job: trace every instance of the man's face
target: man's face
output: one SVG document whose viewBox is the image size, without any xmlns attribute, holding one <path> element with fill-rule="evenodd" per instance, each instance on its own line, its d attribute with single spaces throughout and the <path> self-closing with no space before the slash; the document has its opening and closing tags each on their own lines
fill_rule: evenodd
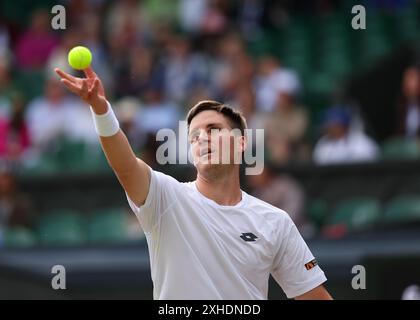
<svg viewBox="0 0 420 320">
<path fill-rule="evenodd" d="M 209 110 L 198 113 L 192 120 L 190 124 L 188 136 L 195 165 L 200 172 L 224 165 L 230 165 L 239 164 L 241 160 L 241 156 L 245 146 L 245 138 L 239 133 L 239 129 L 233 129 L 230 124 L 227 118 L 218 112 L 212 110 Z"/>
</svg>

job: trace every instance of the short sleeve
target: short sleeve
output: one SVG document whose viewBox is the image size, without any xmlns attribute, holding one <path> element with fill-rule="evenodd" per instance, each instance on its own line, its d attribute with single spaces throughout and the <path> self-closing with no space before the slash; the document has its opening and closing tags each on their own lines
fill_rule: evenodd
<svg viewBox="0 0 420 320">
<path fill-rule="evenodd" d="M 287 224 L 286 230 L 288 229 L 284 236 L 280 236 L 280 243 L 274 259 L 271 274 L 281 287 L 289 299 L 303 294 L 322 284 L 327 280 L 324 273 L 318 265 L 310 250 L 291 219 L 289 217 Z"/>
<path fill-rule="evenodd" d="M 136 215 L 145 233 L 149 233 L 154 226 L 159 222 L 161 217 L 166 211 L 176 200 L 176 189 L 179 188 L 180 184 L 177 180 L 163 173 L 150 169 L 151 174 L 149 191 L 144 204 L 139 207 L 130 199 L 126 192 L 126 196 L 129 204 L 132 210 Z"/>
</svg>

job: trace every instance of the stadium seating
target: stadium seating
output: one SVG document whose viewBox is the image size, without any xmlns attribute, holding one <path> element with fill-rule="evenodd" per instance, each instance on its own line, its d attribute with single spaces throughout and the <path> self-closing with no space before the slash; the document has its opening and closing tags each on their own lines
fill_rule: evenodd
<svg viewBox="0 0 420 320">
<path fill-rule="evenodd" d="M 124 208 L 115 207 L 96 210 L 91 214 L 86 216 L 79 212 L 69 209 L 64 209 L 52 211 L 40 217 L 37 223 L 37 235 L 39 240 L 39 244 L 48 246 L 59 245 L 65 245 L 100 244 L 113 244 L 125 242 L 131 242 L 131 238 L 128 232 L 129 220 Z M 16 229 L 18 230 L 12 230 L 7 234 L 6 243 L 12 245 L 15 243 L 18 245 L 31 245 L 36 243 L 36 237 L 26 230 Z"/>
<path fill-rule="evenodd" d="M 374 226 L 380 217 L 380 204 L 377 199 L 368 197 L 358 197 L 341 201 L 336 207 L 331 216 L 327 220 L 326 224 L 330 226 L 333 225 L 342 224 L 346 226 L 347 230 L 352 230 L 352 231 L 365 229 Z"/>
<path fill-rule="evenodd" d="M 42 94 L 45 78 L 45 74 L 44 70 L 32 70 L 28 71 L 21 71 L 17 73 L 16 78 L 16 84 L 18 88 L 20 88 L 25 95 L 25 97 L 28 101 Z"/>
<path fill-rule="evenodd" d="M 420 157 L 420 149 L 418 144 L 416 140 L 414 140 L 403 138 L 392 138 L 392 139 L 385 141 L 382 146 L 382 159 L 416 159 Z"/>
<path fill-rule="evenodd" d="M 420 221 L 420 195 L 399 195 L 388 202 L 385 209 L 385 222 L 391 223 L 402 222 Z"/>
<path fill-rule="evenodd" d="M 7 17 L 11 22 L 24 25 L 28 24 L 30 21 L 31 14 L 35 9 L 40 8 L 51 8 L 58 3 L 54 0 L 39 0 L 35 1 L 17 0 L 12 1 L 0 1 L 0 11 L 2 15 L 2 18 Z"/>
<path fill-rule="evenodd" d="M 7 247 L 29 247 L 35 245 L 37 242 L 35 234 L 30 230 L 26 228 L 22 227 L 12 227 L 14 228 L 9 228 L 5 230 L 4 235 L 4 245 Z"/>
<path fill-rule="evenodd" d="M 86 239 L 85 234 L 84 220 L 81 214 L 75 211 L 67 209 L 62 209 L 60 210 L 56 210 L 40 217 L 37 227 L 37 230 L 40 243 L 44 245 L 79 245 L 85 243 Z"/>
<path fill-rule="evenodd" d="M 58 173 L 61 172 L 76 172 L 80 173 L 87 172 L 94 172 L 110 170 L 106 158 L 99 146 L 92 147 L 81 141 L 74 141 L 63 138 L 57 141 L 56 148 L 53 148 L 47 152 L 42 153 L 41 157 L 35 166 L 28 168 L 25 173 L 30 175 Z"/>
<path fill-rule="evenodd" d="M 89 220 L 87 230 L 89 242 L 94 244 L 103 243 L 118 243 L 128 241 L 127 228 L 128 223 L 126 214 L 124 210 L 120 208 L 111 208 L 109 209 L 99 210 L 93 213 Z"/>
<path fill-rule="evenodd" d="M 313 225 L 318 229 L 320 229 L 324 223 L 325 220 L 327 216 L 328 210 L 328 205 L 326 201 L 322 199 L 313 199 L 309 201 L 306 207 L 306 212 L 307 216 Z"/>
<path fill-rule="evenodd" d="M 400 39 L 400 42 L 411 41 L 415 41 L 419 39 L 418 31 L 419 27 L 417 16 L 417 11 L 415 7 L 409 8 L 397 14 L 394 18 L 394 26 L 393 30 L 396 38 Z"/>
</svg>

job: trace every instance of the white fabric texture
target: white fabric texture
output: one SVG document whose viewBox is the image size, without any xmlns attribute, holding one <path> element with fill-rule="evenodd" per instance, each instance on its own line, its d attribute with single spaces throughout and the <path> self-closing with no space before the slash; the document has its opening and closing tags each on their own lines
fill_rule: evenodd
<svg viewBox="0 0 420 320">
<path fill-rule="evenodd" d="M 270 272 L 289 298 L 303 294 L 326 281 L 324 273 L 319 266 L 306 270 L 305 264 L 315 259 L 287 213 L 264 202 L 242 191 L 242 200 L 235 206 L 222 206 L 201 194 L 195 186 L 195 182 L 181 183 L 169 176 L 151 169 L 151 179 L 149 192 L 144 205 L 138 207 L 127 197 L 130 206 L 136 215 L 145 232 L 149 250 L 152 278 L 154 285 L 153 299 L 185 299 L 189 300 L 200 299 L 237 299 L 241 300 L 258 299 L 267 299 Z M 244 241 L 252 238 L 256 241 Z M 252 234 L 258 238 L 252 236 L 243 234 Z"/>
</svg>

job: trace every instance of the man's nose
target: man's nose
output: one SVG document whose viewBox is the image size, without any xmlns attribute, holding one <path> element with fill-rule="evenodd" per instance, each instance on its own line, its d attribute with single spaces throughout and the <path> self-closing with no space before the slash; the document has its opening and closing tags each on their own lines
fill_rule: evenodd
<svg viewBox="0 0 420 320">
<path fill-rule="evenodd" d="M 199 136 L 198 135 L 198 140 L 200 144 L 209 142 L 210 140 L 210 138 L 208 134 L 205 130 L 201 130 Z"/>
</svg>

